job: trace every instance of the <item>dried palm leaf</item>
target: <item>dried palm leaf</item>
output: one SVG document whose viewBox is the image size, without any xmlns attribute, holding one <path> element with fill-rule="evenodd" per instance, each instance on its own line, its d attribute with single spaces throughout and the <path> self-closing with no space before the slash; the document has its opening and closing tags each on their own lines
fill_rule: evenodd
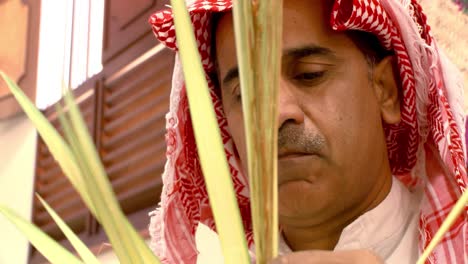
<svg viewBox="0 0 468 264">
<path fill-rule="evenodd" d="M 278 249 L 277 182 L 277 164 L 278 112 L 277 105 L 278 99 L 282 35 L 282 20 L 283 0 L 272 1 L 264 0 L 253 1 L 249 0 L 241 0 L 234 3 L 233 8 L 235 31 L 243 109 L 248 165 L 249 182 L 253 228 L 256 251 L 256 259 L 259 264 L 266 263 L 276 257 Z"/>
</svg>

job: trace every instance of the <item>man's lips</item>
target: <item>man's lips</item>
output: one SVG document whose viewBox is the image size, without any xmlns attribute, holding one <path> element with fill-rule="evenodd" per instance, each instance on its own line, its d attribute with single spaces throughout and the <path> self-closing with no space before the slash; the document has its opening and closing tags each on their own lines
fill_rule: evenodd
<svg viewBox="0 0 468 264">
<path fill-rule="evenodd" d="M 282 151 L 280 150 L 278 154 L 278 160 L 292 159 L 296 158 L 300 158 L 306 156 L 310 156 L 317 155 L 317 153 L 313 153 L 300 151 Z"/>
<path fill-rule="evenodd" d="M 309 155 L 313 155 L 314 154 L 306 153 L 297 152 L 294 152 L 290 153 L 286 153 L 278 155 L 278 160 L 282 160 L 289 159 L 297 158 Z"/>
</svg>

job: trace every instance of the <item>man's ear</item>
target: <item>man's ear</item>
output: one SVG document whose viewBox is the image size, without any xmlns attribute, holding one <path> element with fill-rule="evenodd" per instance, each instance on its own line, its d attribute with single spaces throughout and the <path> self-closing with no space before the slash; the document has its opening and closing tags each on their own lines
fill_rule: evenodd
<svg viewBox="0 0 468 264">
<path fill-rule="evenodd" d="M 376 95 L 381 111 L 382 118 L 386 123 L 391 124 L 395 124 L 399 122 L 401 118 L 400 107 L 399 95 L 397 82 L 397 78 L 394 72 L 393 61 L 393 56 L 387 56 L 375 65 L 373 72 L 373 83 L 374 91 Z"/>
</svg>

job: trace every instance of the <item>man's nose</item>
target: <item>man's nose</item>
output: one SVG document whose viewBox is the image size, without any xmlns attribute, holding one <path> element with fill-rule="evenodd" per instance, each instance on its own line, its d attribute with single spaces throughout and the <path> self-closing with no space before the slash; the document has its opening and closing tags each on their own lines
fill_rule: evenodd
<svg viewBox="0 0 468 264">
<path fill-rule="evenodd" d="M 279 95 L 278 116 L 279 120 L 278 125 L 278 129 L 282 127 L 285 123 L 290 122 L 297 123 L 295 124 L 300 124 L 304 122 L 304 113 L 300 103 L 300 98 L 298 98 L 299 95 L 295 89 L 292 84 L 282 78 L 280 79 Z"/>
</svg>

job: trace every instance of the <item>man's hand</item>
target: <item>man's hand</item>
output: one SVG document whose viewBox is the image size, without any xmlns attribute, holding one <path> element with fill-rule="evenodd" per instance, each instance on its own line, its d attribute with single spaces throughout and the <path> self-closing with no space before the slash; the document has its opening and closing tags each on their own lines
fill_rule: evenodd
<svg viewBox="0 0 468 264">
<path fill-rule="evenodd" d="M 315 250 L 311 251 L 305 251 L 297 252 L 278 257 L 271 262 L 271 264 L 384 264 L 383 260 L 370 251 L 366 250 L 333 251 L 328 251 Z"/>
</svg>

